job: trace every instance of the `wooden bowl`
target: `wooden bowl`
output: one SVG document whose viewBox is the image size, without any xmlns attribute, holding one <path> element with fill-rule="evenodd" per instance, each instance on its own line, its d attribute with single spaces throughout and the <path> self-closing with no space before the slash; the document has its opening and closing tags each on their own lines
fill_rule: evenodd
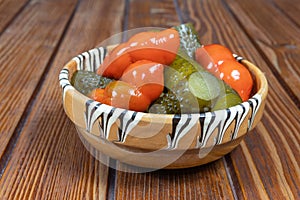
<svg viewBox="0 0 300 200">
<path fill-rule="evenodd" d="M 249 69 L 254 78 L 254 94 L 249 100 L 238 105 L 227 109 L 210 112 L 195 114 L 167 115 L 138 112 L 117 108 L 97 102 L 78 92 L 70 83 L 71 78 L 76 70 L 83 70 L 96 71 L 98 66 L 101 64 L 107 52 L 111 51 L 111 47 L 104 48 L 100 47 L 78 55 L 65 65 L 61 71 L 59 76 L 60 84 L 63 89 L 63 103 L 66 114 L 75 125 L 78 131 L 79 136 L 89 151 L 99 151 L 109 156 L 122 162 L 137 166 L 157 169 L 164 168 L 184 168 L 196 166 L 211 162 L 232 151 L 241 141 L 245 135 L 255 127 L 262 117 L 268 90 L 267 80 L 262 72 L 254 65 L 248 61 L 236 56 L 236 59 Z"/>
</svg>

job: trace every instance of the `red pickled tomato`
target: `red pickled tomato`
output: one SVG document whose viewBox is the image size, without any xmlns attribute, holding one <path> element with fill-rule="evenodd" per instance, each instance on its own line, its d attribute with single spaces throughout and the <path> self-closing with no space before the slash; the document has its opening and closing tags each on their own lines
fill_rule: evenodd
<svg viewBox="0 0 300 200">
<path fill-rule="evenodd" d="M 210 72 L 216 76 L 219 77 L 220 74 L 218 66 L 219 63 L 224 60 L 235 60 L 233 56 L 231 51 L 227 48 L 221 45 L 217 44 L 211 44 L 209 45 L 205 45 L 197 49 L 195 53 L 195 58 L 198 63 Z"/>
<path fill-rule="evenodd" d="M 180 45 L 180 41 L 179 34 L 175 29 L 167 29 L 162 31 L 156 32 L 142 32 L 135 35 L 130 38 L 128 42 L 120 44 L 115 48 L 112 51 L 104 60 L 103 64 L 98 69 L 97 73 L 103 76 L 112 78 L 116 79 L 120 79 L 125 69 L 131 64 L 139 60 L 148 60 L 159 63 L 169 65 L 175 59 Z"/>
<path fill-rule="evenodd" d="M 141 33 L 134 35 L 127 43 L 133 47 L 129 49 L 129 53 L 134 61 L 143 60 L 147 60 L 163 64 L 168 65 L 172 63 L 176 57 L 180 44 L 179 33 L 174 29 L 166 29 L 166 30 L 155 32 L 147 32 Z"/>
<path fill-rule="evenodd" d="M 151 100 L 149 101 L 153 101 L 159 97 L 163 90 L 164 86 L 164 66 L 161 64 L 146 60 L 140 60 L 130 65 L 124 72 L 120 80 L 124 81 L 133 85 L 136 86 L 139 91 L 145 95 Z"/>
<path fill-rule="evenodd" d="M 127 47 L 127 43 L 122 43 L 113 49 L 111 53 L 106 57 L 105 58 L 103 62 L 99 68 L 97 72 L 97 74 L 99 74 L 103 76 L 111 78 L 118 79 L 122 76 L 123 72 L 128 66 L 129 65 L 133 63 L 130 54 L 124 51 L 129 47 Z M 119 54 L 118 52 L 123 52 Z"/>
<path fill-rule="evenodd" d="M 243 101 L 245 101 L 249 99 L 253 85 L 253 80 L 251 75 L 249 71 L 245 66 L 234 60 L 225 60 L 220 62 L 218 66 L 219 66 L 220 78 L 234 89 L 239 94 Z"/>
<path fill-rule="evenodd" d="M 123 81 L 113 81 L 106 86 L 104 93 L 105 99 L 104 97 L 104 102 L 105 102 L 110 105 L 115 107 L 127 109 L 135 111 L 145 111 L 151 103 L 150 99 L 145 95 L 140 92 L 135 86 Z"/>
<path fill-rule="evenodd" d="M 235 60 L 235 58 L 233 56 L 231 51 L 226 47 L 219 44 L 209 44 L 211 45 L 206 45 L 203 47 L 211 57 L 214 63 L 214 64 L 218 64 L 219 61 L 226 60 Z"/>
<path fill-rule="evenodd" d="M 217 44 L 209 44 L 211 45 L 206 45 L 197 49 L 195 53 L 195 57 L 196 61 L 213 74 L 217 77 L 221 79 L 225 82 L 235 90 L 236 90 L 242 99 L 244 101 L 248 100 L 249 96 L 250 96 L 253 85 L 253 80 L 251 75 L 247 68 L 235 60 L 233 56 L 231 51 L 227 48 L 221 45 Z"/>
<path fill-rule="evenodd" d="M 105 97 L 104 94 L 105 90 L 100 88 L 95 88 L 97 89 L 92 90 L 90 94 L 88 96 L 94 100 L 99 102 L 104 103 L 103 101 Z"/>
</svg>

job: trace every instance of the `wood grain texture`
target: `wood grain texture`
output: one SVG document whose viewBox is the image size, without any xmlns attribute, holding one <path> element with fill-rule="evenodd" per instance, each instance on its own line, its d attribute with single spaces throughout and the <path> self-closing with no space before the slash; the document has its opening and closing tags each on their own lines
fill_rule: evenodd
<svg viewBox="0 0 300 200">
<path fill-rule="evenodd" d="M 132 0 L 131 2 L 130 0 L 128 7 L 129 7 L 128 12 L 128 22 L 125 24 L 128 24 L 128 29 L 131 29 L 139 27 L 160 27 L 167 28 L 178 25 L 179 23 L 179 19 L 177 15 L 175 6 L 172 0 L 161 1 L 159 0 L 146 1 L 142 0 Z"/>
<path fill-rule="evenodd" d="M 16 17 L 21 10 L 26 6 L 29 1 L 30 0 L 13 0 L 7 1 L 4 0 L 0 1 L 0 14 L 1 12 L 0 19 L 0 35 L 7 27 Z"/>
<path fill-rule="evenodd" d="M 298 15 L 300 11 L 300 6 L 299 1 L 295 0 L 286 1 L 284 0 L 273 0 L 274 6 L 281 11 L 283 15 L 285 15 L 299 27 L 300 25 L 299 17 Z"/>
<path fill-rule="evenodd" d="M 236 49 L 239 54 L 256 63 L 266 74 L 269 81 L 270 89 L 265 114 L 262 121 L 254 131 L 246 137 L 245 142 L 238 148 L 230 154 L 228 161 L 228 166 L 233 166 L 235 170 L 229 169 L 230 174 L 236 182 L 233 182 L 234 188 L 242 188 L 236 191 L 238 198 L 253 199 L 269 199 L 279 198 L 283 199 L 287 198 L 291 199 L 295 199 L 299 198 L 299 170 L 299 132 L 300 128 L 299 117 L 300 113 L 296 102 L 290 99 L 286 92 L 286 88 L 281 85 L 273 71 L 269 69 L 268 60 L 263 62 L 264 59 L 256 49 L 256 45 L 251 42 L 255 39 L 241 31 L 234 31 L 240 26 L 239 22 L 233 19 L 230 11 L 225 4 L 220 1 L 202 1 L 201 3 L 194 1 L 187 1 L 182 7 L 186 20 L 193 20 L 197 26 L 202 38 L 202 43 L 209 43 L 216 42 L 225 44 L 232 49 Z M 264 176 L 272 171 L 273 176 Z M 246 25 L 249 29 L 253 26 Z M 287 163 L 285 166 L 279 163 Z M 219 12 L 212 12 L 217 9 Z M 217 35 L 219 32 L 224 34 Z M 239 19 L 242 18 L 240 13 Z"/>
<path fill-rule="evenodd" d="M 299 55 L 299 4 L 297 0 L 243 0 L 166 0 L 162 1 L 124 0 L 101 1 L 97 0 L 12 0 L 8 1 L 0 0 L 0 121 L 0 199 L 225 199 L 300 199 L 300 154 Z M 182 170 L 162 170 L 141 174 L 121 172 L 128 167 L 117 162 L 118 171 L 110 169 L 92 157 L 82 144 L 73 125 L 64 113 L 61 100 L 61 89 L 58 83 L 58 74 L 64 64 L 77 54 L 95 47 L 109 36 L 123 30 L 147 26 L 169 27 L 184 22 L 191 22 L 195 25 L 203 44 L 220 43 L 259 66 L 266 75 L 269 83 L 269 92 L 264 116 L 257 126 L 232 153 L 217 161 L 203 166 Z"/>
<path fill-rule="evenodd" d="M 47 67 L 49 61 L 58 43 L 65 27 L 76 5 L 76 1 L 68 0 L 63 2 L 59 1 L 35 1 L 30 3 L 26 7 L 0 37 L 0 72 L 0 91 L 1 89 L 0 97 L 1 101 L 0 108 L 0 117 L 3 122 L 0 126 L 0 156 L 1 158 L 5 150 L 10 139 L 14 132 L 21 117 L 35 90 L 40 79 Z M 14 92 L 11 91 L 13 87 Z"/>
<path fill-rule="evenodd" d="M 49 70 L 43 80 L 39 92 L 35 94 L 35 99 L 32 103 L 31 111 L 23 125 L 22 132 L 10 157 L 9 161 L 0 181 L 0 197 L 7 199 L 15 198 L 16 199 L 105 199 L 106 197 L 108 168 L 92 157 L 82 144 L 73 125 L 64 113 L 61 100 L 61 89 L 58 83 L 58 75 L 63 65 L 75 55 L 88 49 L 92 48 L 104 39 L 113 33 L 121 30 L 121 23 L 123 15 L 124 6 L 123 1 L 119 0 L 109 1 L 81 1 L 73 18 L 64 36 L 62 33 L 56 33 L 64 38 L 53 61 L 49 64 Z M 100 20 L 104 14 L 107 18 Z M 114 26 L 110 25 L 115 22 Z"/>
<path fill-rule="evenodd" d="M 255 0 L 250 3 L 250 1 L 237 1 L 227 0 L 226 3 L 234 14 L 240 23 L 243 24 L 242 28 L 244 29 L 258 49 L 260 50 L 260 54 L 268 59 L 269 63 L 268 62 L 269 67 L 277 77 L 286 90 L 300 107 L 300 88 L 296 86 L 300 80 L 300 57 L 299 59 L 300 51 L 300 39 L 299 37 L 300 29 L 299 25 L 297 25 L 279 9 L 279 5 L 275 6 L 271 1 L 257 1 Z M 294 8 L 298 8 L 296 4 Z M 276 15 L 276 21 L 274 18 Z"/>
<path fill-rule="evenodd" d="M 116 179 L 116 189 L 115 191 L 116 199 L 133 199 L 131 200 L 140 199 L 181 199 L 235 199 L 231 189 L 222 158 L 216 162 L 198 167 L 187 169 L 189 170 L 163 170 L 141 174 L 118 171 Z M 123 165 L 119 168 L 123 170 L 127 167 Z"/>
</svg>

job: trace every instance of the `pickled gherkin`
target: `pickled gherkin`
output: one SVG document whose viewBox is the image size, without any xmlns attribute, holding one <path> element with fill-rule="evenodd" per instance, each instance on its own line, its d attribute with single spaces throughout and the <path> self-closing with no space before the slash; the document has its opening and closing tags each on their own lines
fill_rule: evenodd
<svg viewBox="0 0 300 200">
<path fill-rule="evenodd" d="M 209 101 L 216 98 L 220 95 L 221 91 L 221 89 L 219 81 L 213 75 L 208 72 L 203 71 L 199 71 L 194 73 L 189 76 L 188 85 L 189 88 L 193 95 L 194 95 L 198 98 L 207 101 Z"/>
<path fill-rule="evenodd" d="M 181 113 L 180 107 L 180 103 L 177 98 L 175 94 L 171 91 L 166 88 L 165 89 L 165 90 L 157 100 L 149 107 L 148 111 L 149 113 L 164 114 L 177 114 Z"/>
<path fill-rule="evenodd" d="M 165 89 L 163 93 L 150 107 L 147 112 L 165 114 L 194 113 L 213 111 L 230 107 L 238 104 L 242 102 L 238 94 L 228 85 L 223 81 L 214 76 L 208 72 L 199 64 L 194 59 L 194 54 L 196 49 L 201 46 L 200 41 L 196 32 L 191 24 L 184 24 L 174 28 L 179 32 L 180 38 L 180 48 L 176 57 L 172 64 L 165 69 Z"/>
<path fill-rule="evenodd" d="M 178 55 L 177 55 L 175 59 L 171 64 L 170 66 L 165 69 L 165 84 L 166 86 L 171 88 L 177 84 L 180 81 L 184 79 L 187 79 L 189 76 L 191 74 L 198 71 L 204 70 L 197 62 L 190 58 L 186 55 L 182 54 Z"/>
<path fill-rule="evenodd" d="M 194 59 L 195 50 L 201 46 L 200 40 L 196 31 L 191 23 L 187 23 L 177 26 L 173 27 L 178 31 L 180 38 L 180 47 L 190 58 Z M 179 53 L 180 55 L 180 52 Z"/>
<path fill-rule="evenodd" d="M 81 70 L 77 70 L 73 75 L 71 80 L 71 84 L 80 92 L 85 95 L 88 95 L 93 89 L 98 88 L 105 88 L 107 84 L 113 81 L 112 79 L 100 76 L 93 72 L 89 71 Z"/>
<path fill-rule="evenodd" d="M 186 61 L 185 59 L 177 58 L 176 59 L 169 67 L 166 67 L 164 71 L 165 75 L 165 86 L 172 89 L 174 87 L 181 81 L 188 78 L 190 74 L 191 74 L 198 71 L 196 67 L 191 63 Z"/>
<path fill-rule="evenodd" d="M 213 107 L 211 111 L 214 111 L 228 108 L 236 105 L 242 102 L 242 101 L 240 97 L 237 93 L 226 93 L 222 95 L 216 100 L 216 102 Z"/>
</svg>

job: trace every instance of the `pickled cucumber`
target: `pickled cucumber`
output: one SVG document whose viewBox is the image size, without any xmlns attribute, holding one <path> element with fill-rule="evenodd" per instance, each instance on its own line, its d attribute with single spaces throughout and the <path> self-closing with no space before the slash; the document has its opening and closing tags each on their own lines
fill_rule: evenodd
<svg viewBox="0 0 300 200">
<path fill-rule="evenodd" d="M 85 95 L 88 95 L 93 89 L 98 88 L 105 88 L 107 84 L 113 81 L 112 79 L 100 76 L 95 73 L 90 71 L 78 70 L 73 75 L 71 80 L 71 84 L 80 92 Z"/>
<path fill-rule="evenodd" d="M 216 98 L 220 95 L 221 91 L 220 84 L 216 77 L 215 77 L 211 74 L 208 72 L 202 71 L 201 71 L 191 74 L 188 80 L 188 86 L 193 95 L 200 99 L 207 101 L 210 101 Z"/>
<path fill-rule="evenodd" d="M 210 109 L 212 101 L 198 98 L 194 95 L 190 89 L 189 85 L 189 81 L 187 79 L 180 81 L 172 90 L 173 92 L 176 96 L 180 104 L 181 112 L 184 113 L 197 113 L 207 111 Z"/>
<path fill-rule="evenodd" d="M 180 81 L 189 77 L 189 75 L 195 72 L 202 70 L 204 70 L 194 59 L 194 54 L 197 48 L 201 46 L 199 38 L 197 33 L 194 28 L 192 24 L 188 23 L 184 24 L 174 27 L 178 32 L 180 37 L 180 46 L 179 50 L 175 59 L 170 65 L 171 70 L 170 68 L 165 71 L 165 85 L 171 89 L 176 86 L 176 84 Z"/>
<path fill-rule="evenodd" d="M 184 58 L 181 56 L 177 55 L 176 59 L 174 61 L 169 67 L 165 68 L 165 86 L 169 88 L 173 88 L 178 82 L 184 79 L 187 79 L 189 76 L 191 74 L 198 71 L 203 70 L 198 63 L 189 58 Z"/>
<path fill-rule="evenodd" d="M 180 106 L 180 104 L 175 94 L 171 91 L 166 88 L 165 90 L 158 99 L 153 102 L 150 106 L 147 112 L 151 113 L 162 114 L 177 114 L 181 113 Z"/>
<path fill-rule="evenodd" d="M 177 83 L 176 86 L 171 89 L 169 88 L 165 88 L 165 89 L 161 96 L 155 101 L 153 103 L 149 108 L 148 112 L 152 113 L 165 114 L 175 114 L 194 113 L 205 112 L 209 110 L 210 110 L 211 105 L 211 101 L 208 101 L 202 100 L 194 96 L 187 85 L 189 84 L 186 78 Z"/>
<path fill-rule="evenodd" d="M 155 112 L 163 114 L 194 113 L 210 111 L 218 109 L 228 108 L 241 102 L 239 95 L 228 85 L 223 81 L 214 76 L 208 72 L 198 63 L 194 59 L 194 53 L 197 48 L 201 46 L 198 35 L 191 24 L 184 24 L 174 28 L 179 32 L 180 38 L 180 48 L 177 56 L 171 65 L 165 69 L 164 73 L 165 79 L 165 86 L 168 90 L 167 93 L 163 93 L 159 99 L 152 105 L 156 105 L 149 110 L 154 113 L 154 108 L 161 111 L 155 111 Z M 226 101 L 222 103 L 223 99 Z"/>
<path fill-rule="evenodd" d="M 191 23 L 187 23 L 177 26 L 173 27 L 178 31 L 180 38 L 180 49 L 187 54 L 190 58 L 194 59 L 195 50 L 201 46 L 200 40 L 198 36 L 198 34 Z M 181 52 L 179 52 L 179 56 Z"/>
<path fill-rule="evenodd" d="M 212 111 L 214 111 L 228 108 L 240 104 L 238 103 L 242 103 L 242 101 L 240 97 L 237 93 L 226 93 L 218 98 L 215 104 L 212 109 Z"/>
</svg>

